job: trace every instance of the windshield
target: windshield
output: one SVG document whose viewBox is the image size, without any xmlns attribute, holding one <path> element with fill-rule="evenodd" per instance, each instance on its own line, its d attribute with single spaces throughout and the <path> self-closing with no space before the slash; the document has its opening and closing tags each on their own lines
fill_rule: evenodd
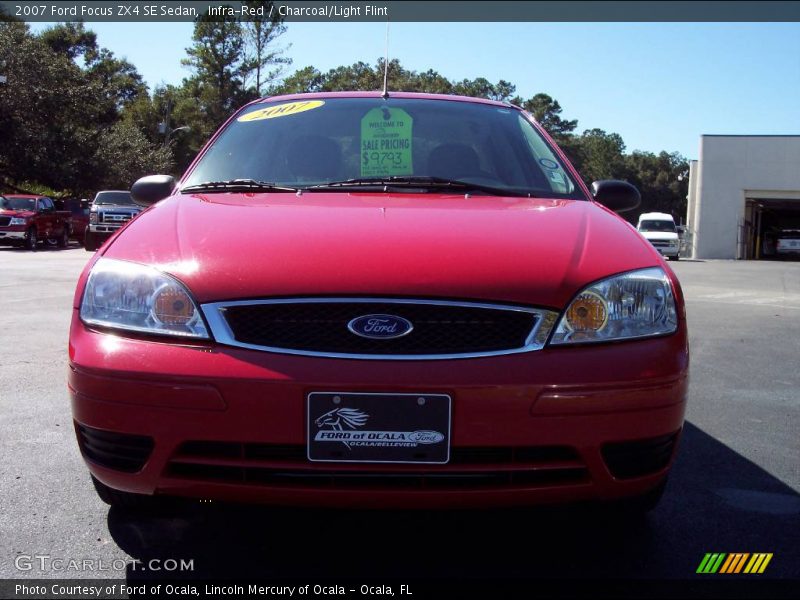
<svg viewBox="0 0 800 600">
<path fill-rule="evenodd" d="M 134 205 L 130 192 L 124 191 L 104 191 L 97 194 L 94 200 L 94 204 L 103 205 Z"/>
<path fill-rule="evenodd" d="M 648 232 L 677 232 L 673 222 L 665 220 L 646 220 L 639 223 L 639 231 Z"/>
<path fill-rule="evenodd" d="M 35 199 L 31 198 L 0 197 L 0 209 L 13 210 L 27 210 L 31 211 L 35 210 Z"/>
<path fill-rule="evenodd" d="M 470 102 L 395 98 L 331 98 L 323 100 L 259 103 L 249 107 L 230 123 L 204 155 L 184 183 L 184 187 L 207 182 L 222 182 L 243 179 L 303 188 L 356 179 L 379 185 L 382 179 L 413 179 L 414 185 L 391 190 L 418 193 L 427 184 L 415 178 L 426 177 L 465 182 L 508 193 L 560 198 L 584 198 L 559 158 L 520 111 L 512 108 Z"/>
</svg>

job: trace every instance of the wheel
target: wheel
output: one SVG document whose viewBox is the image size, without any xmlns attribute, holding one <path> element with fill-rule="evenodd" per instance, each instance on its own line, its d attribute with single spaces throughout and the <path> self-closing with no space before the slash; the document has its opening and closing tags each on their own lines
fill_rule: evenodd
<svg viewBox="0 0 800 600">
<path fill-rule="evenodd" d="M 97 238 L 92 231 L 86 231 L 84 239 L 84 246 L 85 250 L 90 251 L 96 251 L 99 246 Z"/>
<path fill-rule="evenodd" d="M 680 260 L 680 256 L 679 255 L 675 255 L 671 260 L 678 261 Z"/>
<path fill-rule="evenodd" d="M 107 486 L 92 476 L 91 478 L 95 489 L 100 499 L 107 504 L 113 507 L 133 512 L 150 512 L 165 508 L 170 505 L 169 498 L 132 493 L 116 490 Z"/>
<path fill-rule="evenodd" d="M 69 228 L 65 226 L 62 233 L 57 242 L 59 248 L 66 248 L 69 244 L 70 232 Z"/>
<path fill-rule="evenodd" d="M 37 249 L 38 240 L 38 236 L 37 231 L 35 227 L 31 227 L 31 228 L 27 230 L 24 240 L 24 246 L 27 250 L 34 251 Z"/>
</svg>

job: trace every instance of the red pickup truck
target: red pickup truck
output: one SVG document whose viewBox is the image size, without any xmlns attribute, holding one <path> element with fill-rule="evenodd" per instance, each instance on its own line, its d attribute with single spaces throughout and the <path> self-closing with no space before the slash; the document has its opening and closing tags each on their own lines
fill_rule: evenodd
<svg viewBox="0 0 800 600">
<path fill-rule="evenodd" d="M 29 195 L 6 195 L 0 197 L 0 243 L 14 243 L 21 244 L 29 250 L 35 250 L 40 241 L 61 247 L 67 247 L 71 231 L 71 212 L 56 210 L 53 200 L 45 196 Z"/>
<path fill-rule="evenodd" d="M 87 199 L 67 198 L 69 199 L 55 200 L 56 208 L 60 210 L 68 210 L 71 214 L 71 224 L 70 231 L 71 237 L 83 245 L 85 240 L 85 234 L 89 227 L 90 201 Z"/>
</svg>

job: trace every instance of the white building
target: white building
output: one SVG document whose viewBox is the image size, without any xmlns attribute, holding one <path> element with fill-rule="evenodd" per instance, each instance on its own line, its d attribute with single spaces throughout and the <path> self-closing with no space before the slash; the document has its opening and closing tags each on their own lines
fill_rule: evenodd
<svg viewBox="0 0 800 600">
<path fill-rule="evenodd" d="M 691 161 L 687 216 L 687 238 L 690 247 L 689 254 L 695 258 L 735 258 L 748 259 L 769 258 L 774 252 L 774 237 L 777 231 L 786 228 L 800 229 L 800 135 L 773 136 L 701 135 L 699 160 Z"/>
</svg>

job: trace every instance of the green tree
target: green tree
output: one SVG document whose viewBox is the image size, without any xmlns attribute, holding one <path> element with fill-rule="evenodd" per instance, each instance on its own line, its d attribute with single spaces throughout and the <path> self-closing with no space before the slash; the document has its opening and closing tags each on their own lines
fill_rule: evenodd
<svg viewBox="0 0 800 600">
<path fill-rule="evenodd" d="M 297 71 L 285 79 L 278 85 L 272 86 L 267 94 L 271 95 L 305 93 L 316 92 L 320 91 L 324 80 L 324 75 L 314 67 L 310 66 L 297 70 Z"/>
<path fill-rule="evenodd" d="M 141 76 L 134 65 L 124 59 L 116 58 L 112 51 L 103 48 L 87 53 L 87 67 L 86 72 L 89 77 L 97 79 L 101 88 L 104 92 L 104 98 L 109 106 L 109 110 L 113 110 L 116 116 L 128 104 L 141 95 L 147 93 L 147 88 Z"/>
<path fill-rule="evenodd" d="M 642 195 L 642 205 L 638 212 L 663 212 L 672 214 L 678 220 L 685 217 L 687 206 L 689 164 L 686 158 L 678 153 L 668 153 L 664 151 L 657 154 L 649 152 L 635 151 L 625 157 L 625 178 L 638 187 Z M 633 220 L 635 215 L 628 217 Z"/>
<path fill-rule="evenodd" d="M 369 91 L 382 90 L 384 74 L 384 58 L 379 58 L 374 65 L 361 61 L 345 66 L 341 66 L 322 73 L 313 67 L 309 66 L 297 71 L 270 89 L 270 95 L 322 91 Z M 389 91 L 400 91 L 464 95 L 504 101 L 509 100 L 515 92 L 515 87 L 512 83 L 501 80 L 494 84 L 484 78 L 454 82 L 432 69 L 422 72 L 405 69 L 397 59 L 389 61 L 388 78 Z"/>
<path fill-rule="evenodd" d="M 85 57 L 89 51 L 97 51 L 97 37 L 95 33 L 86 29 L 83 22 L 67 22 L 45 29 L 40 35 L 40 39 L 56 53 L 65 55 L 74 60 L 81 56 Z"/>
<path fill-rule="evenodd" d="M 84 65 L 84 73 L 87 79 L 96 79 L 102 94 L 97 100 L 102 103 L 101 116 L 104 123 L 112 124 L 118 119 L 120 111 L 128 104 L 147 91 L 146 85 L 134 65 L 126 60 L 116 58 L 112 51 L 98 46 L 96 33 L 86 29 L 83 23 L 61 23 L 47 29 L 40 34 L 39 39 L 55 53 L 76 61 L 81 58 Z"/>
<path fill-rule="evenodd" d="M 626 173 L 624 156 L 625 146 L 624 142 L 620 135 L 615 133 L 608 133 L 601 129 L 596 128 L 585 130 L 577 141 L 577 162 L 576 166 L 587 183 L 604 179 L 624 178 Z"/>
<path fill-rule="evenodd" d="M 429 70 L 418 74 L 417 78 L 418 87 L 417 91 L 425 93 L 453 94 L 453 85 L 451 81 L 433 69 Z"/>
<path fill-rule="evenodd" d="M 292 61 L 285 54 L 288 49 L 276 46 L 277 40 L 286 32 L 286 27 L 278 10 L 274 9 L 273 2 L 266 0 L 248 0 L 241 3 L 251 9 L 258 9 L 259 16 L 253 18 L 242 23 L 244 39 L 244 69 L 247 78 L 254 77 L 254 94 L 260 97 L 264 90 L 264 86 L 278 78 Z"/>
<path fill-rule="evenodd" d="M 150 143 L 139 128 L 126 121 L 121 121 L 112 127 L 102 130 L 96 141 L 92 163 L 105 166 L 94 183 L 97 188 L 106 188 L 127 187 L 138 178 L 148 174 L 169 172 L 172 166 L 172 156 L 168 147 Z"/>
<path fill-rule="evenodd" d="M 531 98 L 523 102 L 519 103 L 524 109 L 531 113 L 538 122 L 547 130 L 550 135 L 557 139 L 572 133 L 577 127 L 577 120 L 566 120 L 561 117 L 562 109 L 558 101 L 544 93 L 538 93 Z"/>
<path fill-rule="evenodd" d="M 118 177 L 114 187 L 128 186 L 132 181 L 126 178 L 139 171 L 123 168 L 124 162 L 117 153 L 104 151 L 113 147 L 112 140 L 126 139 L 125 150 L 135 156 L 140 165 L 159 167 L 164 164 L 164 155 L 141 135 L 135 135 L 129 130 L 115 131 L 117 112 L 108 108 L 118 100 L 114 83 L 88 68 L 82 69 L 73 58 L 72 44 L 55 51 L 50 44 L 55 37 L 34 36 L 25 23 L 0 23 L 0 62 L 8 79 L 0 98 L 0 185 L 10 189 L 24 189 L 29 185 L 78 194 L 89 194 L 111 176 Z"/>
<path fill-rule="evenodd" d="M 453 93 L 460 95 L 490 99 L 500 101 L 505 101 L 510 99 L 515 90 L 515 86 L 507 81 L 501 80 L 494 84 L 485 78 L 481 77 L 472 80 L 466 79 L 453 84 Z"/>
<path fill-rule="evenodd" d="M 354 90 L 358 91 L 375 90 L 381 90 L 383 80 L 382 71 L 380 68 L 382 61 L 380 61 L 378 67 L 374 68 L 366 62 L 360 61 L 349 66 L 342 66 L 329 70 L 324 76 L 320 88 L 323 91 L 339 91 Z M 398 64 L 400 62 L 392 61 Z"/>
<path fill-rule="evenodd" d="M 217 127 L 228 115 L 248 98 L 245 90 L 244 79 L 248 69 L 244 55 L 245 42 L 242 24 L 233 19 L 215 20 L 205 15 L 195 23 L 192 46 L 186 49 L 187 58 L 182 60 L 182 64 L 192 70 L 194 74 L 183 84 L 199 99 L 208 118 L 210 128 Z"/>
</svg>

